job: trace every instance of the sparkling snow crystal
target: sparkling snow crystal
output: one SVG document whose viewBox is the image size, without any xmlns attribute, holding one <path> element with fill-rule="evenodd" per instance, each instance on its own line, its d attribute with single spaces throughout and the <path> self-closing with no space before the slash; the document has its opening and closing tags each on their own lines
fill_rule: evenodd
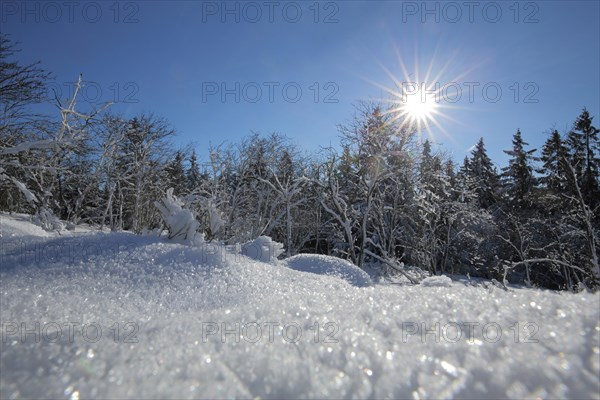
<svg viewBox="0 0 600 400">
<path fill-rule="evenodd" d="M 455 283 L 449 286 L 441 277 L 427 280 L 437 286 L 365 284 L 367 279 L 341 260 L 304 255 L 267 264 L 236 253 L 177 243 L 161 238 L 124 233 L 64 232 L 63 236 L 42 230 L 23 219 L 0 214 L 0 310 L 2 334 L 0 345 L 0 398 L 180 398 L 508 398 L 599 398 L 600 348 L 599 295 L 527 289 L 506 290 Z M 262 237 L 254 243 L 267 248 L 275 243 Z M 275 245 L 268 255 L 271 260 L 282 249 Z"/>
</svg>

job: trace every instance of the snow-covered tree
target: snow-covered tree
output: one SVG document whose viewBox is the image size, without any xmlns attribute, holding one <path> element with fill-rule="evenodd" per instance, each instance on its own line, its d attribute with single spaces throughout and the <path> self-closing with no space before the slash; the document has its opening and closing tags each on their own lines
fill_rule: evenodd
<svg viewBox="0 0 600 400">
<path fill-rule="evenodd" d="M 124 228 L 139 233 L 156 223 L 156 215 L 153 203 L 159 196 L 166 186 L 162 180 L 162 170 L 166 162 L 165 158 L 170 147 L 170 138 L 174 135 L 174 131 L 169 125 L 167 121 L 151 114 L 142 114 L 126 121 L 117 121 L 116 128 L 122 130 L 123 141 L 119 143 L 117 151 L 118 159 L 116 165 L 116 171 L 119 176 L 117 181 L 118 201 L 118 210 Z"/>
<path fill-rule="evenodd" d="M 45 100 L 46 90 L 46 82 L 51 75 L 41 68 L 38 63 L 22 65 L 17 61 L 11 59 L 19 50 L 6 34 L 0 33 L 0 207 L 13 211 L 33 211 L 31 204 L 38 204 L 38 199 L 28 186 L 28 168 L 39 164 L 41 150 L 51 148 L 56 144 L 50 139 L 42 136 L 40 129 L 48 123 L 49 119 L 32 111 L 32 105 L 37 104 Z"/>
<path fill-rule="evenodd" d="M 101 110 L 96 110 L 86 115 L 76 110 L 76 101 L 82 86 L 82 79 L 80 75 L 72 97 L 66 101 L 56 98 L 56 104 L 60 112 L 60 123 L 47 122 L 46 126 L 35 133 L 35 139 L 25 141 L 13 146 L 8 146 L 0 149 L 0 181 L 12 181 L 32 206 L 37 217 L 43 227 L 55 227 L 56 223 L 49 221 L 56 212 L 60 212 L 61 208 L 60 202 L 63 191 L 61 177 L 73 176 L 74 171 L 69 170 L 70 165 L 66 161 L 84 149 L 88 135 L 90 124 Z M 26 183 L 20 181 L 14 176 L 7 175 L 6 165 L 14 171 L 20 171 L 19 176 L 23 176 Z M 83 193 L 77 193 L 72 199 L 68 199 L 69 205 L 72 201 L 77 208 Z M 81 186 L 80 190 L 87 190 Z"/>
<path fill-rule="evenodd" d="M 8 35 L 0 32 L 0 144 L 2 148 L 6 148 L 18 145 L 30 138 L 31 131 L 47 120 L 32 110 L 31 105 L 40 103 L 47 100 L 46 86 L 50 73 L 41 68 L 39 62 L 23 65 L 11 58 L 20 51 Z"/>
<path fill-rule="evenodd" d="M 592 125 L 593 117 L 590 116 L 588 111 L 584 108 L 582 112 L 574 123 L 573 128 L 568 134 L 567 143 L 571 154 L 570 164 L 574 167 L 582 194 L 586 202 L 594 209 L 596 205 L 600 204 L 600 187 L 599 183 L 600 155 L 600 140 L 598 136 L 600 130 Z"/>
<path fill-rule="evenodd" d="M 567 159 L 567 149 L 558 131 L 554 129 L 544 144 L 542 148 L 540 159 L 542 165 L 538 172 L 541 174 L 539 181 L 549 191 L 556 193 L 566 190 L 567 186 L 567 167 L 564 161 Z"/>
<path fill-rule="evenodd" d="M 469 162 L 466 166 L 467 172 L 473 180 L 479 203 L 482 208 L 488 208 L 497 203 L 497 196 L 499 180 L 496 169 L 493 164 L 486 151 L 483 138 L 480 138 L 472 152 Z"/>
<path fill-rule="evenodd" d="M 169 232 L 168 238 L 177 240 L 192 241 L 197 238 L 197 231 L 199 227 L 199 223 L 196 219 L 196 215 L 190 208 L 188 204 L 173 194 L 173 188 L 169 188 L 166 193 L 166 196 L 153 204 L 160 210 L 162 218 Z"/>
<path fill-rule="evenodd" d="M 185 173 L 187 192 L 191 193 L 200 185 L 202 181 L 202 177 L 200 171 L 196 151 L 193 149 L 189 159 L 189 164 L 188 168 Z"/>
<path fill-rule="evenodd" d="M 180 196 L 187 193 L 186 176 L 184 164 L 185 156 L 183 150 L 177 150 L 170 161 L 168 161 L 164 169 L 166 185 L 173 188 L 176 195 Z"/>
<path fill-rule="evenodd" d="M 510 156 L 508 167 L 503 168 L 501 175 L 504 195 L 507 202 L 514 207 L 526 207 L 525 201 L 532 192 L 536 184 L 536 180 L 533 174 L 533 153 L 537 150 L 526 150 L 527 143 L 523 141 L 520 130 L 517 130 L 512 139 L 513 149 L 503 151 Z"/>
<path fill-rule="evenodd" d="M 423 144 L 418 170 L 414 208 L 415 212 L 411 215 L 412 239 L 410 249 L 411 258 L 418 265 L 426 269 L 432 274 L 437 274 L 444 269 L 443 260 L 444 244 L 443 246 L 444 233 L 448 230 L 443 227 L 448 221 L 449 203 L 451 199 L 451 191 L 448 178 L 444 174 L 440 154 L 433 154 L 430 142 L 426 140 Z"/>
</svg>

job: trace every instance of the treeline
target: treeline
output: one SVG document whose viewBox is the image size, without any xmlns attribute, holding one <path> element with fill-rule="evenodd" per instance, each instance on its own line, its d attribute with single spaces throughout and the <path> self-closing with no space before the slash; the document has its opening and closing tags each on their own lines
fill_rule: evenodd
<svg viewBox="0 0 600 400">
<path fill-rule="evenodd" d="M 32 113 L 32 106 L 44 100 L 48 74 L 36 64 L 24 66 L 10 60 L 15 50 L 9 39 L 0 35 L 0 210 L 29 213 L 47 229 L 62 228 L 60 220 L 140 233 L 165 227 L 155 201 L 162 199 L 169 188 L 192 210 L 206 239 L 236 244 L 264 235 L 284 244 L 287 256 L 306 251 L 346 258 L 362 268 L 377 268 L 382 275 L 402 274 L 415 282 L 414 266 L 431 274 L 463 274 L 556 289 L 598 288 L 600 281 L 597 250 L 600 192 L 599 186 L 600 142 L 589 112 L 584 109 L 564 136 L 554 129 L 540 150 L 529 149 L 518 129 L 514 136 L 508 165 L 498 171 L 489 158 L 482 138 L 459 166 L 443 151 L 434 151 L 431 145 L 380 104 L 362 103 L 356 108 L 353 121 L 340 127 L 342 152 L 330 148 L 308 156 L 298 151 L 285 137 L 275 134 L 267 136 L 253 134 L 240 143 L 210 147 L 209 159 L 200 164 L 193 149 L 176 149 L 171 140 L 176 133 L 166 120 L 147 113 L 128 119 L 104 109 L 86 113 L 77 112 L 75 98 L 56 101 L 60 111 L 58 119 Z"/>
</svg>

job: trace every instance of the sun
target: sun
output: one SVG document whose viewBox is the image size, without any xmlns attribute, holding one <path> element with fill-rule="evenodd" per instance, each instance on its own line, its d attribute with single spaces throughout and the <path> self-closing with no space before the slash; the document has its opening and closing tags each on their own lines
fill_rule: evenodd
<svg viewBox="0 0 600 400">
<path fill-rule="evenodd" d="M 461 122 L 450 116 L 452 110 L 464 108 L 456 104 L 456 98 L 453 87 L 470 73 L 476 66 L 466 70 L 458 70 L 456 76 L 450 79 L 453 74 L 447 70 L 453 66 L 454 55 L 447 59 L 445 63 L 436 68 L 435 53 L 428 65 L 419 65 L 418 57 L 414 57 L 414 69 L 410 74 L 398 48 L 395 47 L 399 68 L 389 69 L 382 62 L 378 63 L 391 81 L 391 85 L 382 84 L 367 78 L 362 78 L 384 91 L 384 97 L 377 99 L 390 107 L 384 112 L 391 115 L 393 121 L 398 122 L 398 133 L 405 130 L 416 133 L 421 137 L 424 133 L 431 139 L 436 140 L 439 134 L 453 141 L 454 139 L 446 129 L 446 121 L 454 124 L 463 125 Z"/>
<path fill-rule="evenodd" d="M 414 89 L 418 86 L 414 83 L 407 86 L 403 85 L 400 91 L 396 91 L 391 101 L 393 104 L 391 111 L 394 115 L 394 119 L 402 121 L 402 125 L 418 132 L 426 131 L 431 135 L 431 128 L 434 126 L 441 128 L 438 118 L 444 116 L 441 111 L 442 106 L 439 101 L 439 93 L 430 88 L 426 88 L 424 82 L 419 89 Z"/>
<path fill-rule="evenodd" d="M 411 94 L 409 95 L 405 95 L 403 101 L 400 102 L 399 111 L 412 121 L 411 122 L 422 125 L 427 125 L 435 116 L 437 109 L 437 104 L 433 96 L 423 96 L 419 94 Z"/>
</svg>

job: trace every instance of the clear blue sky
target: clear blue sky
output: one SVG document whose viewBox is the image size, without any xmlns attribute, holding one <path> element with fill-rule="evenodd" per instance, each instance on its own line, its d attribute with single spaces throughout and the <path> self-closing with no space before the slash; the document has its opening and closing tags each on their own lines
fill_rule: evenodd
<svg viewBox="0 0 600 400">
<path fill-rule="evenodd" d="M 389 97 L 380 86 L 393 88 L 393 82 L 386 70 L 400 81 L 407 81 L 402 69 L 403 63 L 411 79 L 423 81 L 430 67 L 429 84 L 455 82 L 463 97 L 450 108 L 441 108 L 445 116 L 436 118 L 443 129 L 432 128 L 432 136 L 460 161 L 481 135 L 494 161 L 502 166 L 507 159 L 501 150 L 509 148 L 512 135 L 519 127 L 528 143 L 538 148 L 546 138 L 545 132 L 554 127 L 563 133 L 586 105 L 600 126 L 600 10 L 598 1 L 474 2 L 429 2 L 373 1 L 221 2 L 179 1 L 85 2 L 3 1 L 0 5 L 0 30 L 21 43 L 21 62 L 41 60 L 44 67 L 55 74 L 57 84 L 66 96 L 69 84 L 82 72 L 88 84 L 88 100 L 117 101 L 112 109 L 130 115 L 146 110 L 166 117 L 178 132 L 177 143 L 183 146 L 192 141 L 204 158 L 209 143 L 236 142 L 251 132 L 281 132 L 308 151 L 340 142 L 336 125 L 349 120 L 353 112 L 352 104 L 362 99 Z M 492 102 L 499 87 L 503 93 L 497 102 Z M 229 91 L 222 100 L 222 84 Z M 298 88 L 303 94 L 293 103 Z M 449 104 L 443 96 L 440 105 Z"/>
</svg>

